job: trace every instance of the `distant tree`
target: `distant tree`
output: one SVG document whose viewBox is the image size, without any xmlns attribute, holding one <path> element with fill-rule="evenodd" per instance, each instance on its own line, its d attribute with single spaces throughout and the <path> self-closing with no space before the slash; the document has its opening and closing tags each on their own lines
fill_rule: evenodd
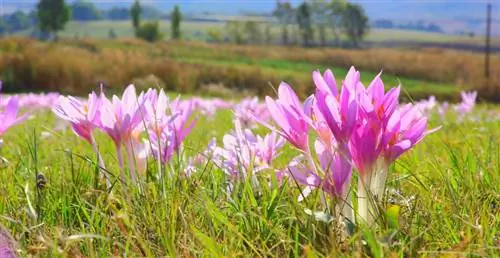
<svg viewBox="0 0 500 258">
<path fill-rule="evenodd" d="M 135 1 L 130 10 L 130 15 L 132 19 L 132 23 L 135 30 L 137 31 L 140 25 L 141 13 L 142 10 L 139 0 L 135 0 Z"/>
<path fill-rule="evenodd" d="M 0 36 L 3 36 L 8 33 L 8 29 L 6 24 L 0 19 Z"/>
<path fill-rule="evenodd" d="M 83 0 L 79 0 L 71 4 L 72 19 L 78 21 L 85 21 L 98 20 L 103 18 L 102 14 L 101 13 L 93 3 Z"/>
<path fill-rule="evenodd" d="M 141 5 L 141 18 L 145 20 L 157 20 L 162 18 L 163 14 L 161 10 L 153 6 L 149 5 Z"/>
<path fill-rule="evenodd" d="M 228 21 L 226 24 L 227 35 L 231 41 L 237 44 L 243 44 L 247 41 L 246 40 L 244 36 L 245 35 L 243 25 L 241 21 Z"/>
<path fill-rule="evenodd" d="M 175 39 L 179 39 L 181 36 L 180 24 L 182 19 L 182 15 L 178 6 L 176 4 L 171 15 L 171 20 L 172 38 Z"/>
<path fill-rule="evenodd" d="M 320 42 L 321 46 L 325 46 L 326 44 L 326 28 L 329 23 L 330 16 L 329 15 L 328 4 L 327 0 L 312 0 L 311 2 L 312 22 L 316 25 Z"/>
<path fill-rule="evenodd" d="M 261 32 L 259 28 L 258 22 L 254 21 L 246 21 L 244 27 L 245 35 L 246 33 L 248 41 L 254 44 L 260 43 L 262 41 L 262 37 Z"/>
<path fill-rule="evenodd" d="M 431 23 L 426 27 L 426 31 L 440 33 L 444 33 L 441 27 L 433 23 Z"/>
<path fill-rule="evenodd" d="M 394 24 L 393 21 L 386 19 L 379 19 L 381 20 L 376 20 L 374 23 L 374 27 L 377 28 L 390 29 L 394 28 Z"/>
<path fill-rule="evenodd" d="M 111 28 L 108 33 L 108 38 L 111 39 L 115 39 L 117 38 L 116 31 L 115 33 L 114 29 Z"/>
<path fill-rule="evenodd" d="M 310 40 L 314 41 L 314 38 L 311 17 L 311 12 L 309 4 L 305 2 L 298 7 L 296 16 L 300 34 L 301 34 L 304 47 L 308 47 L 310 44 Z"/>
<path fill-rule="evenodd" d="M 265 26 L 265 41 L 267 45 L 268 43 L 268 45 L 272 43 L 272 30 L 271 32 L 272 25 L 270 23 L 266 23 Z"/>
<path fill-rule="evenodd" d="M 32 10 L 28 15 L 29 23 L 30 23 L 30 27 L 33 26 L 37 26 L 39 21 L 38 16 L 38 12 L 36 10 Z"/>
<path fill-rule="evenodd" d="M 29 28 L 30 26 L 30 20 L 28 15 L 21 11 L 17 11 L 13 13 L 4 17 L 4 20 L 6 28 L 9 32 L 14 32 L 24 30 Z"/>
<path fill-rule="evenodd" d="M 348 3 L 344 11 L 342 18 L 342 26 L 350 41 L 355 47 L 359 46 L 359 43 L 367 33 L 369 29 L 368 23 L 368 19 L 363 9 L 360 5 L 356 4 Z"/>
<path fill-rule="evenodd" d="M 109 10 L 108 10 L 106 15 L 108 19 L 113 20 L 127 20 L 131 19 L 131 13 L 129 9 L 128 8 L 114 7 Z"/>
<path fill-rule="evenodd" d="M 136 36 L 141 39 L 151 42 L 154 42 L 162 39 L 164 35 L 160 32 L 159 23 L 158 21 L 154 21 L 152 22 L 148 22 L 141 24 L 137 30 L 136 31 Z"/>
<path fill-rule="evenodd" d="M 275 10 L 273 12 L 273 16 L 275 16 L 278 20 L 282 28 L 282 40 L 283 44 L 287 45 L 289 40 L 289 34 L 288 27 L 290 23 L 292 23 L 293 18 L 294 16 L 294 12 L 293 8 L 289 2 L 285 1 L 277 0 L 277 6 Z"/>
<path fill-rule="evenodd" d="M 347 4 L 346 0 L 331 0 L 329 4 L 328 5 L 328 14 L 330 18 L 330 24 L 332 32 L 334 38 L 334 42 L 335 46 L 339 46 L 340 44 L 340 30 L 342 26 L 342 19 L 345 8 Z"/>
<path fill-rule="evenodd" d="M 41 0 L 37 5 L 38 18 L 39 22 L 39 26 L 41 31 L 45 31 L 54 34 L 56 41 L 57 39 L 57 32 L 64 29 L 66 23 L 70 20 L 71 16 L 71 10 L 66 4 L 64 0 Z"/>
</svg>

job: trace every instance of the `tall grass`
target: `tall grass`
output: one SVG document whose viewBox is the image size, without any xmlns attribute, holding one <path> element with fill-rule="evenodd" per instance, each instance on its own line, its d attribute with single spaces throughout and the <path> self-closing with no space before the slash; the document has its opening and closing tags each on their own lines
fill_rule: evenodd
<svg viewBox="0 0 500 258">
<path fill-rule="evenodd" d="M 366 74 L 365 83 L 369 83 L 368 79 L 383 69 L 384 79 L 392 84 L 402 83 L 410 98 L 417 99 L 427 97 L 433 94 L 442 99 L 455 99 L 459 90 L 472 88 L 481 90 L 481 98 L 496 100 L 498 89 L 498 75 L 494 73 L 488 82 L 482 76 L 482 56 L 462 52 L 439 50 L 426 50 L 417 52 L 385 49 L 361 50 L 319 49 L 306 49 L 295 47 L 216 45 L 191 42 L 164 42 L 153 44 L 131 39 L 117 40 L 64 40 L 57 43 L 45 43 L 23 38 L 10 38 L 0 40 L 0 76 L 9 91 L 36 90 L 56 90 L 76 94 L 84 94 L 102 80 L 108 87 L 122 87 L 134 81 L 141 81 L 153 75 L 159 83 L 168 89 L 183 92 L 199 92 L 206 84 L 219 83 L 237 92 L 244 89 L 255 94 L 263 95 L 274 91 L 270 85 L 277 86 L 281 80 L 288 82 L 303 96 L 310 94 L 313 89 L 311 78 L 306 74 L 314 69 L 336 68 L 336 73 L 345 73 L 346 68 L 352 65 L 371 72 Z M 498 56 L 492 56 L 492 71 L 500 66 L 500 60 Z"/>
<path fill-rule="evenodd" d="M 277 257 L 300 256 L 314 257 L 363 256 L 381 257 L 394 256 L 495 256 L 498 252 L 498 229 L 499 221 L 498 204 L 500 156 L 498 124 L 481 118 L 480 122 L 446 123 L 440 131 L 427 137 L 417 148 L 404 156 L 391 170 L 387 206 L 400 212 L 378 231 L 363 230 L 351 238 L 343 239 L 333 231 L 332 226 L 316 220 L 304 212 L 305 207 L 314 210 L 320 204 L 319 196 L 312 196 L 302 203 L 295 201 L 301 192 L 292 181 L 280 186 L 275 183 L 268 187 L 263 181 L 261 193 L 254 192 L 250 182 L 239 182 L 231 195 L 226 192 L 226 175 L 211 163 L 201 166 L 198 172 L 190 177 L 184 175 L 175 160 L 170 166 L 176 173 L 165 185 L 167 194 L 163 197 L 155 181 L 145 184 L 142 193 L 131 191 L 128 196 L 122 196 L 118 190 L 110 196 L 102 189 L 94 189 L 95 157 L 89 145 L 80 140 L 71 132 L 55 132 L 47 138 L 40 138 L 41 131 L 49 129 L 39 126 L 54 124 L 54 115 L 41 113 L 34 119 L 5 134 L 1 155 L 10 161 L 0 171 L 0 222 L 10 230 L 18 242 L 23 256 L 32 255 L 41 257 L 70 256 L 104 257 L 113 256 L 228 256 Z M 203 116 L 187 140 L 185 155 L 190 156 L 202 150 L 213 135 L 219 138 L 230 130 L 232 113 L 220 111 L 213 120 Z M 112 143 L 103 135 L 97 134 L 98 142 L 110 173 L 119 174 Z M 43 174 L 47 182 L 42 186 L 36 184 L 35 174 Z M 290 153 L 288 148 L 277 163 L 285 164 Z M 152 163 L 148 174 L 157 170 Z"/>
</svg>

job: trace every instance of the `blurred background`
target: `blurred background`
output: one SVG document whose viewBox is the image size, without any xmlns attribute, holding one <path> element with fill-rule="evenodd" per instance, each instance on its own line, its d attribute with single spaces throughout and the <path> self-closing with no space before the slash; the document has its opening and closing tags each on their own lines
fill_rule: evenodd
<svg viewBox="0 0 500 258">
<path fill-rule="evenodd" d="M 372 1 L 316 0 L 305 1 L 245 0 L 237 1 L 221 0 L 149 1 L 75 0 L 0 0 L 0 77 L 6 91 L 55 91 L 74 94 L 85 94 L 101 82 L 111 89 L 120 90 L 131 82 L 140 87 L 162 87 L 174 92 L 224 97 L 253 94 L 260 95 L 271 94 L 280 81 L 286 81 L 304 96 L 311 94 L 313 87 L 310 74 L 315 69 L 332 68 L 338 79 L 343 77 L 351 64 L 360 69 L 364 83 L 380 71 L 384 71 L 384 81 L 391 86 L 402 83 L 406 99 L 419 99 L 433 95 L 446 100 L 459 99 L 459 90 L 477 90 L 482 101 L 500 101 L 500 2 L 494 1 L 427 0 Z"/>
</svg>

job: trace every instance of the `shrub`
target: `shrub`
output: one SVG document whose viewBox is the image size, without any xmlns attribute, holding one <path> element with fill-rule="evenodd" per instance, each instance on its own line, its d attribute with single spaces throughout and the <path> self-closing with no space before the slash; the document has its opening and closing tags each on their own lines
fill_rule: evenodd
<svg viewBox="0 0 500 258">
<path fill-rule="evenodd" d="M 142 24 L 137 28 L 136 32 L 136 36 L 141 39 L 145 40 L 149 42 L 153 42 L 158 41 L 162 39 L 164 35 L 160 32 L 159 26 L 159 22 L 157 21 L 153 21 L 155 22 L 147 22 Z"/>
</svg>

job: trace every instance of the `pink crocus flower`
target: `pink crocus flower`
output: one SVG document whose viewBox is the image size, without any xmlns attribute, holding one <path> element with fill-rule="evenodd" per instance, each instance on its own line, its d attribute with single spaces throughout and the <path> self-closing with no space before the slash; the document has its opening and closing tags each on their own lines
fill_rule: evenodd
<svg viewBox="0 0 500 258">
<path fill-rule="evenodd" d="M 135 88 L 133 85 L 129 85 L 124 92 L 121 99 L 115 95 L 113 96 L 111 102 L 102 92 L 100 98 L 101 103 L 100 122 L 99 127 L 106 133 L 108 134 L 115 144 L 117 152 L 120 169 L 121 170 L 120 175 L 123 182 L 126 181 L 124 169 L 124 166 L 122 150 L 122 146 L 124 143 L 127 151 L 130 173 L 133 184 L 137 184 L 137 176 L 135 170 L 135 158 L 133 154 L 132 135 L 137 134 L 136 130 L 142 130 L 141 126 L 144 120 L 143 116 L 145 112 L 144 107 L 145 97 L 143 96 L 137 97 Z"/>
<path fill-rule="evenodd" d="M 22 122 L 26 119 L 28 115 L 26 114 L 19 116 L 18 115 L 20 108 L 19 101 L 17 96 L 12 96 L 8 98 L 7 103 L 3 110 L 0 113 L 0 136 L 2 136 L 9 128 L 18 124 Z M 0 80 L 0 91 L 2 87 L 2 82 Z"/>
<path fill-rule="evenodd" d="M 183 141 L 189 134 L 192 130 L 197 121 L 197 118 L 193 117 L 194 109 L 194 103 L 191 101 L 182 101 L 178 98 L 171 102 L 170 109 L 171 115 L 176 115 L 172 122 L 174 130 L 174 151 L 179 151 Z"/>
<path fill-rule="evenodd" d="M 18 124 L 22 122 L 27 118 L 27 114 L 26 114 L 19 116 L 18 115 L 20 108 L 18 103 L 18 99 L 16 96 L 12 96 L 11 98 L 10 96 L 8 103 L 0 114 L 0 136 L 4 134 L 9 128 Z"/>
<path fill-rule="evenodd" d="M 399 104 L 400 86 L 391 89 L 385 93 L 384 85 L 381 79 L 381 73 L 379 73 L 372 81 L 366 90 L 358 87 L 358 100 L 360 107 L 360 115 L 371 126 L 379 126 L 373 129 L 380 130 L 383 125 L 387 122 L 389 118 L 397 108 Z"/>
<path fill-rule="evenodd" d="M 100 125 L 100 114 L 99 110 L 101 106 L 101 100 L 94 91 L 89 96 L 87 101 L 84 101 L 71 96 L 65 97 L 60 95 L 52 110 L 59 118 L 70 122 L 74 132 L 88 143 L 92 145 L 94 153 L 96 153 L 99 165 L 103 169 L 105 169 L 105 165 L 101 155 L 100 155 L 97 144 L 94 138 L 93 133 L 94 129 Z M 103 175 L 106 179 L 107 187 L 111 187 L 111 182 L 106 172 L 102 171 Z"/>
<path fill-rule="evenodd" d="M 475 106 L 476 103 L 477 93 L 476 91 L 467 93 L 467 92 L 462 91 L 461 94 L 462 102 L 457 105 L 454 107 L 455 111 L 459 113 L 459 119 L 462 119 L 465 115 L 466 114 L 471 112 Z"/>
<path fill-rule="evenodd" d="M 263 121 L 259 121 L 259 122 L 272 130 L 277 132 L 286 139 L 293 145 L 300 150 L 304 152 L 309 152 L 308 139 L 309 126 L 308 128 L 309 119 L 304 112 L 303 107 L 296 94 L 290 86 L 285 83 L 281 83 L 278 89 L 278 99 L 276 100 L 266 96 L 266 103 L 272 118 L 279 128 L 277 129 Z"/>
<path fill-rule="evenodd" d="M 223 147 L 213 147 L 213 160 L 215 164 L 223 169 L 225 173 L 229 175 L 233 180 L 245 178 L 251 176 L 254 186 L 258 186 L 255 174 L 260 171 L 271 168 L 273 160 L 279 155 L 279 150 L 284 146 L 284 140 L 274 132 L 263 137 L 254 134 L 248 129 L 243 129 L 239 120 L 235 120 L 235 129 L 233 133 L 227 134 L 223 137 Z"/>
<path fill-rule="evenodd" d="M 100 123 L 99 127 L 111 137 L 117 147 L 129 141 L 133 131 L 140 125 L 143 120 L 144 106 L 144 101 L 139 103 L 134 85 L 129 85 L 124 92 L 121 99 L 115 95 L 113 96 L 111 102 L 102 92 L 101 97 L 101 104 L 102 102 L 101 110 Z"/>
<path fill-rule="evenodd" d="M 241 121 L 243 128 L 253 128 L 256 124 L 256 120 L 267 122 L 270 118 L 269 112 L 265 103 L 260 103 L 258 97 L 248 98 L 244 99 L 238 104 L 234 106 L 234 114 L 236 118 Z"/>
<path fill-rule="evenodd" d="M 382 140 L 382 146 L 384 146 L 384 156 L 386 164 L 390 164 L 396 160 L 401 155 L 419 142 L 428 134 L 435 131 L 435 129 L 426 132 L 427 124 L 427 118 L 423 115 L 418 107 L 408 104 L 403 106 L 392 115 L 389 120 L 384 134 Z"/>
<path fill-rule="evenodd" d="M 446 114 L 449 108 L 449 103 L 447 102 L 446 102 L 442 103 L 442 104 L 438 106 L 438 113 L 441 119 L 441 121 L 445 121 Z"/>
<path fill-rule="evenodd" d="M 175 153 L 179 153 L 183 142 L 194 126 L 196 122 L 192 115 L 194 111 L 195 102 L 191 101 L 183 101 L 178 98 L 171 102 L 162 89 L 157 95 L 155 89 L 146 102 L 147 124 L 148 135 L 152 148 L 152 154 L 158 162 L 159 174 L 160 178 L 163 178 L 163 171 L 161 167 L 169 163 Z"/>
<path fill-rule="evenodd" d="M 306 163 L 302 162 L 303 156 L 296 157 L 288 166 L 289 172 L 293 179 L 297 181 L 300 184 L 307 186 L 299 197 L 299 201 L 306 197 L 310 193 L 312 189 L 320 188 L 329 195 L 340 200 L 346 200 L 348 190 L 352 174 L 352 168 L 349 160 L 342 156 L 341 152 L 326 146 L 320 141 L 315 141 L 315 151 L 318 158 L 320 167 L 321 169 L 316 172 Z"/>
<path fill-rule="evenodd" d="M 15 258 L 19 257 L 16 251 L 16 248 L 17 244 L 7 229 L 5 229 L 1 224 L 0 227 L 0 257 L 5 258 Z"/>
<path fill-rule="evenodd" d="M 355 74 L 355 70 L 351 69 L 346 77 L 341 89 L 340 95 L 337 94 L 336 85 L 332 82 L 326 87 L 321 83 L 317 83 L 317 90 L 315 96 L 317 107 L 321 113 L 324 120 L 330 129 L 337 142 L 345 144 L 349 139 L 353 131 L 354 131 L 357 119 L 358 105 L 356 101 L 356 86 L 359 82 L 359 75 Z M 324 77 L 331 77 L 326 72 Z M 313 77 L 319 77 L 316 72 Z M 320 79 L 315 79 L 315 82 L 320 81 Z"/>
<path fill-rule="evenodd" d="M 53 112 L 60 118 L 64 120 L 69 121 L 75 133 L 90 144 L 93 144 L 93 139 L 92 132 L 100 123 L 99 113 L 100 101 L 95 92 L 92 92 L 89 96 L 86 102 L 71 96 L 65 97 L 61 95 L 52 109 Z"/>
</svg>

